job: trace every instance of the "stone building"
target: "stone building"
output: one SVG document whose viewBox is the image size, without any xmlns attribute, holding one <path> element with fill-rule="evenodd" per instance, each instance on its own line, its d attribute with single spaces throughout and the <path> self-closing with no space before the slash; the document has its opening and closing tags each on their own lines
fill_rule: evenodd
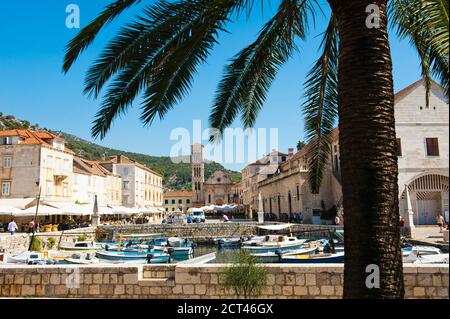
<svg viewBox="0 0 450 319">
<path fill-rule="evenodd" d="M 193 207 L 200 207 L 206 205 L 221 205 L 235 203 L 238 201 L 237 196 L 239 192 L 236 187 L 236 183 L 234 183 L 226 173 L 219 169 L 217 170 L 205 181 L 204 156 L 203 152 L 204 150 L 204 146 L 200 144 L 195 144 L 191 146 L 191 157 L 192 179 L 192 201 Z"/>
<path fill-rule="evenodd" d="M 102 161 L 98 163 L 111 173 L 122 177 L 122 204 L 127 207 L 138 208 L 158 208 L 162 209 L 163 205 L 163 187 L 162 182 L 163 176 L 144 165 L 128 158 L 122 155 L 112 156 L 108 161 Z"/>
<path fill-rule="evenodd" d="M 90 161 L 75 156 L 73 163 L 73 200 L 77 203 L 93 203 L 95 196 L 97 196 L 98 204 L 102 206 L 120 206 L 122 203 L 122 180 L 120 176 L 112 173 L 95 161 Z"/>
<path fill-rule="evenodd" d="M 48 201 L 63 202 L 70 202 L 72 198 L 73 152 L 65 146 L 64 140 L 48 132 L 27 130 L 9 130 L 0 132 L 0 172 L 1 188 L 0 199 L 15 198 L 35 198 L 39 192 L 39 188 L 41 188 L 41 198 Z"/>
<path fill-rule="evenodd" d="M 192 206 L 192 192 L 186 191 L 171 191 L 164 193 L 164 208 L 166 212 L 178 212 L 176 211 L 187 212 Z"/>
<path fill-rule="evenodd" d="M 436 224 L 436 214 L 443 214 L 448 223 L 449 198 L 449 105 L 442 89 L 438 84 L 433 83 L 428 108 L 425 104 L 425 87 L 422 79 L 395 94 L 395 112 L 398 152 L 398 161 L 399 171 L 398 182 L 400 197 L 399 208 L 406 221 L 406 225 L 413 229 L 415 225 Z M 307 161 L 308 145 L 294 155 L 282 159 L 267 171 L 267 161 L 260 160 L 247 166 L 243 171 L 244 204 L 254 213 L 259 192 L 262 194 L 264 211 L 276 214 L 303 212 L 305 223 L 321 223 L 320 213 L 324 205 L 327 210 L 333 206 L 340 210 L 342 202 L 341 173 L 339 139 L 339 131 L 337 127 L 332 132 L 331 154 L 324 176 L 322 185 L 318 194 L 313 194 L 309 187 Z"/>
</svg>

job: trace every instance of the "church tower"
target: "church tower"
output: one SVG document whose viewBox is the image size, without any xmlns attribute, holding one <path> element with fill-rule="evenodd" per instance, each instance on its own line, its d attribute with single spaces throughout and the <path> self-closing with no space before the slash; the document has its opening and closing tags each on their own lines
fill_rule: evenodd
<svg viewBox="0 0 450 319">
<path fill-rule="evenodd" d="M 192 202 L 195 206 L 195 204 L 203 204 L 204 202 L 204 160 L 203 153 L 204 145 L 200 144 L 193 144 L 191 147 L 191 156 L 192 178 Z"/>
</svg>

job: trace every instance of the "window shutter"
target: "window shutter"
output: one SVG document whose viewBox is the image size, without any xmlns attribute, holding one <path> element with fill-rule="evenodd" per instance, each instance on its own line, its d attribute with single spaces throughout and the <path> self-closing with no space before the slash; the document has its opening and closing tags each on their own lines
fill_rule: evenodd
<svg viewBox="0 0 450 319">
<path fill-rule="evenodd" d="M 401 140 L 402 139 L 398 138 L 396 140 L 396 152 L 397 156 L 402 156 L 402 151 Z"/>
</svg>

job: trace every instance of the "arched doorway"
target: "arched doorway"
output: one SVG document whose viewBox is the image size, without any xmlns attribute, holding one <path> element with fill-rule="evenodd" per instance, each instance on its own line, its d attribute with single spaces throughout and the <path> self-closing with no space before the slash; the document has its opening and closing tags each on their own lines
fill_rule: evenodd
<svg viewBox="0 0 450 319">
<path fill-rule="evenodd" d="M 436 224 L 436 218 L 437 214 L 440 214 L 447 218 L 448 223 L 449 199 L 449 178 L 450 177 L 438 174 L 426 174 L 413 179 L 407 186 L 409 192 L 412 209 L 414 213 L 414 224 L 419 225 L 431 225 Z M 406 194 L 404 190 L 401 197 L 402 201 L 404 203 Z"/>
</svg>

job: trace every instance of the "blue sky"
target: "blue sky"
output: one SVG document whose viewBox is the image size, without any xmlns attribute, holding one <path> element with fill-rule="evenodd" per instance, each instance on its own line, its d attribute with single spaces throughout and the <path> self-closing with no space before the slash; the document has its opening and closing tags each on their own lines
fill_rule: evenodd
<svg viewBox="0 0 450 319">
<path fill-rule="evenodd" d="M 216 47 L 208 62 L 200 67 L 190 94 L 169 113 L 163 121 L 156 120 L 151 127 L 144 127 L 139 120 L 139 102 L 125 116 L 115 122 L 108 136 L 103 140 L 93 140 L 90 135 L 91 123 L 100 103 L 82 94 L 85 71 L 106 43 L 123 23 L 134 18 L 142 6 L 137 6 L 103 31 L 94 44 L 77 62 L 68 74 L 64 75 L 61 70 L 65 45 L 79 30 L 65 28 L 66 6 L 73 3 L 81 8 L 81 28 L 92 20 L 110 0 L 58 0 L 22 1 L 0 1 L 0 107 L 0 111 L 48 128 L 64 131 L 109 147 L 159 156 L 168 155 L 175 142 L 169 139 L 172 129 L 180 127 L 192 130 L 193 120 L 202 120 L 203 128 L 207 126 L 210 107 L 224 66 L 229 58 L 255 39 L 258 31 L 266 20 L 271 9 L 267 7 L 264 17 L 258 9 L 251 17 L 241 19 L 229 27 L 230 34 L 221 34 L 220 45 Z M 315 26 L 310 28 L 307 41 L 300 43 L 300 49 L 281 70 L 269 93 L 264 109 L 260 114 L 256 123 L 255 128 L 278 128 L 279 147 L 282 152 L 295 145 L 303 136 L 303 123 L 300 107 L 305 75 L 317 57 L 320 35 L 326 27 L 326 17 L 318 13 Z M 395 91 L 399 90 L 420 78 L 420 72 L 417 55 L 407 41 L 399 41 L 392 31 L 390 36 L 393 58 Z M 223 163 L 226 167 L 237 170 L 241 169 L 246 163 Z M 321 1 L 327 15 L 328 9 L 327 1 Z M 240 122 L 236 121 L 232 127 L 240 127 Z"/>
</svg>

